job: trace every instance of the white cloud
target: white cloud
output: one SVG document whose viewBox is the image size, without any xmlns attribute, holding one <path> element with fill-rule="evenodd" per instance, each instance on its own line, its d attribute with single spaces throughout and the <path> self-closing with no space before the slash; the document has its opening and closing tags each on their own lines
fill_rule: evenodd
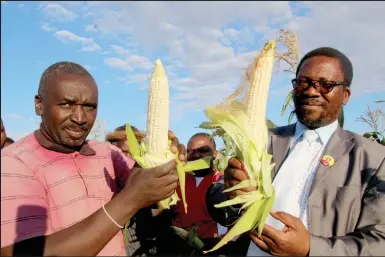
<svg viewBox="0 0 385 257">
<path fill-rule="evenodd" d="M 154 66 L 148 59 L 150 55 L 144 57 L 133 53 L 133 48 L 141 47 L 141 52 L 152 53 L 166 50 L 163 56 L 157 56 L 164 61 L 168 75 L 175 105 L 185 110 L 202 109 L 208 104 L 219 101 L 236 87 L 247 64 L 266 41 L 277 37 L 280 28 L 291 28 L 298 33 L 302 54 L 321 45 L 335 47 L 347 54 L 354 64 L 354 71 L 353 93 L 376 92 L 383 92 L 385 88 L 383 84 L 385 80 L 385 65 L 383 61 L 385 57 L 385 36 L 382 32 L 385 24 L 385 2 L 296 2 L 290 4 L 286 1 L 268 2 L 206 2 L 108 2 L 86 3 L 89 12 L 95 14 L 85 28 L 102 36 L 125 41 L 110 47 L 116 55 L 103 60 L 110 67 L 127 71 L 143 68 L 149 69 Z M 287 90 L 287 82 L 280 85 L 273 85 L 272 92 Z M 128 83 L 135 81 L 130 74 L 119 78 Z"/>
<path fill-rule="evenodd" d="M 147 88 L 147 83 L 149 79 L 149 75 L 147 74 L 133 74 L 135 75 L 130 75 L 122 77 L 117 77 L 116 79 L 130 85 L 131 84 L 140 84 L 141 89 Z"/>
<path fill-rule="evenodd" d="M 62 5 L 57 3 L 49 2 L 43 2 L 39 5 L 42 10 L 44 14 L 53 19 L 60 21 L 70 21 L 75 20 L 78 16 L 78 15 L 71 11 L 67 9 Z"/>
<path fill-rule="evenodd" d="M 88 32 L 97 32 L 97 27 L 94 25 L 88 25 L 85 27 L 85 31 Z"/>
<path fill-rule="evenodd" d="M 83 46 L 81 50 L 84 51 L 92 52 L 93 51 L 97 51 L 101 50 L 101 48 L 97 43 L 96 44 L 92 38 L 81 37 L 76 35 L 73 33 L 66 30 L 62 30 L 55 32 L 55 36 L 61 41 L 64 43 L 75 42 L 80 42 Z"/>
<path fill-rule="evenodd" d="M 55 27 L 50 26 L 48 23 L 43 23 L 41 27 L 41 29 L 44 29 L 42 30 L 50 32 L 53 31 L 57 31 L 57 28 Z"/>
<path fill-rule="evenodd" d="M 149 59 L 143 56 L 133 55 L 131 55 L 124 59 L 112 57 L 111 58 L 107 58 L 104 60 L 106 64 L 112 68 L 124 70 L 128 70 L 130 71 L 139 69 L 142 70 L 147 70 L 152 69 L 153 65 Z"/>
<path fill-rule="evenodd" d="M 293 29 L 298 32 L 303 54 L 316 47 L 327 46 L 337 48 L 346 54 L 353 63 L 354 73 L 352 88 L 354 94 L 368 92 L 379 92 L 385 90 L 384 84 L 385 78 L 385 64 L 383 60 L 385 56 L 385 37 L 384 31 L 385 17 L 383 14 L 385 11 L 385 2 L 353 2 L 349 3 L 341 2 L 308 2 L 307 4 L 311 11 L 310 17 L 297 17 L 289 24 Z M 362 13 L 368 13 L 364 17 Z"/>
<path fill-rule="evenodd" d="M 116 54 L 126 56 L 130 54 L 132 52 L 120 46 L 116 45 L 112 45 L 111 47 L 114 51 Z"/>
</svg>

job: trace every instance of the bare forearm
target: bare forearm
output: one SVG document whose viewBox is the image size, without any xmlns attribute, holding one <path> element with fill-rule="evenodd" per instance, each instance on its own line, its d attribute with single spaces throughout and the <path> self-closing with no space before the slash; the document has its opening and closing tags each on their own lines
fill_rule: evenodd
<svg viewBox="0 0 385 257">
<path fill-rule="evenodd" d="M 5 248 L 1 250 L 2 256 L 28 255 L 59 256 L 68 256 L 72 255 L 83 256 L 96 256 L 105 246 L 121 229 L 112 222 L 102 208 L 77 224 L 55 233 L 44 237 L 27 240 Z M 128 203 L 124 201 L 122 195 L 118 193 L 110 202 L 105 205 L 105 208 L 109 214 L 119 225 L 123 226 L 137 211 L 133 204 Z M 127 200 L 127 195 L 123 197 Z"/>
</svg>

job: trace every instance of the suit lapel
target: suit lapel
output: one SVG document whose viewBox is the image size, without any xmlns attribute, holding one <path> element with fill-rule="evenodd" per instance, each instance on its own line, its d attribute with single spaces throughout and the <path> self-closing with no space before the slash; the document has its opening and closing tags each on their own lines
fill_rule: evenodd
<svg viewBox="0 0 385 257">
<path fill-rule="evenodd" d="M 275 168 L 273 170 L 272 179 L 274 179 L 277 174 L 278 171 L 286 157 L 290 146 L 290 143 L 295 131 L 295 123 L 288 126 L 280 127 L 276 133 L 276 134 L 271 133 L 270 144 L 270 148 L 273 156 L 273 160 L 275 164 Z"/>
<path fill-rule="evenodd" d="M 341 172 L 338 169 L 339 160 L 344 156 L 350 152 L 354 145 L 353 139 L 353 135 L 344 130 L 338 126 L 338 127 L 330 139 L 328 144 L 325 149 L 323 155 L 328 155 L 334 158 L 334 165 L 330 166 L 326 166 L 320 163 L 313 182 L 311 188 L 309 197 L 311 197 L 314 190 L 320 186 L 324 180 L 327 175 L 333 172 Z"/>
</svg>

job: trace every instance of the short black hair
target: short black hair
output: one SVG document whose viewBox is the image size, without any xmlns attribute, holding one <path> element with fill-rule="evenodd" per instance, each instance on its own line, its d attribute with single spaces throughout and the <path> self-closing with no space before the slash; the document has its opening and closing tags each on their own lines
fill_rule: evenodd
<svg viewBox="0 0 385 257">
<path fill-rule="evenodd" d="M 194 138 L 200 136 L 209 138 L 211 142 L 213 147 L 216 149 L 216 144 L 214 139 L 213 136 L 207 133 L 201 132 L 199 132 L 195 134 L 189 139 L 188 143 Z"/>
<path fill-rule="evenodd" d="M 332 58 L 337 59 L 340 63 L 342 70 L 344 74 L 344 82 L 347 82 L 350 86 L 352 82 L 353 76 L 353 67 L 351 62 L 347 56 L 338 50 L 330 47 L 320 47 L 309 52 L 302 58 L 297 67 L 296 74 L 297 77 L 299 72 L 299 71 L 304 61 L 312 57 L 321 56 L 323 56 Z"/>
<path fill-rule="evenodd" d="M 76 63 L 67 61 L 61 61 L 63 62 L 58 62 L 48 67 L 43 73 L 41 77 L 39 85 L 38 94 L 41 96 L 46 90 L 45 84 L 48 79 L 52 77 L 56 76 L 60 74 L 76 75 L 81 76 L 89 76 L 93 78 L 91 74 L 82 66 Z"/>
</svg>

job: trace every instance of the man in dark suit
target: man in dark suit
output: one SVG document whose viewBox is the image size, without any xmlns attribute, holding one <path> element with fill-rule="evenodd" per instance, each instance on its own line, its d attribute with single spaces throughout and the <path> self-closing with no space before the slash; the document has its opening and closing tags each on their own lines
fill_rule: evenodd
<svg viewBox="0 0 385 257">
<path fill-rule="evenodd" d="M 352 132 L 342 129 L 338 124 L 338 117 L 343 106 L 348 103 L 351 92 L 350 87 L 353 75 L 352 64 L 344 54 L 333 48 L 318 48 L 305 55 L 299 63 L 296 78 L 292 80 L 294 90 L 293 95 L 295 110 L 298 121 L 294 124 L 269 130 L 269 153 L 273 155 L 273 161 L 276 165 L 272 173 L 274 187 L 276 191 L 276 198 L 271 215 L 267 221 L 261 237 L 257 236 L 256 231 L 240 237 L 239 253 L 251 256 L 285 255 L 300 256 L 328 255 L 360 256 L 383 255 L 385 251 L 385 147 Z M 225 172 L 224 181 L 213 185 L 206 196 L 209 210 L 213 218 L 223 225 L 231 225 L 238 216 L 238 210 L 234 207 L 215 209 L 213 205 L 248 191 L 256 189 L 251 187 L 236 191 L 227 195 L 222 193 L 224 189 L 235 185 L 248 178 L 241 162 L 232 157 Z"/>
</svg>

